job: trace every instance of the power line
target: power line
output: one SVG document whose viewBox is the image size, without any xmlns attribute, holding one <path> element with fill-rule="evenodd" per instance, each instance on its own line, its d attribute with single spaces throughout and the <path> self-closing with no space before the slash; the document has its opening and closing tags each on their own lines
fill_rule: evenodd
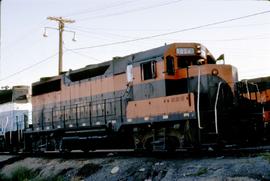
<svg viewBox="0 0 270 181">
<path fill-rule="evenodd" d="M 16 37 L 15 38 L 12 42 L 8 42 L 10 43 L 6 45 L 2 48 L 10 48 L 10 46 L 18 45 L 18 44 L 24 40 L 29 37 L 33 37 L 33 33 L 31 32 L 36 32 L 36 30 L 40 29 L 41 26 L 43 26 L 46 20 L 44 20 L 40 22 L 37 26 L 33 26 L 20 34 Z"/>
<path fill-rule="evenodd" d="M 40 41 L 41 40 L 37 40 L 35 41 L 28 46 L 26 46 L 20 47 L 20 51 L 24 51 L 22 52 L 26 53 L 28 52 L 32 54 L 33 52 L 33 47 L 37 48 L 37 46 L 41 46 Z M 15 52 L 17 51 L 15 47 L 11 48 L 5 48 L 5 54 L 3 55 L 4 59 L 10 59 L 10 58 L 18 56 L 17 52 L 16 54 Z M 44 46 L 43 44 L 42 46 Z"/>
<path fill-rule="evenodd" d="M 63 48 L 67 51 L 65 52 L 71 52 L 78 55 L 82 56 L 82 57 L 91 59 L 96 61 L 100 62 L 102 61 L 98 59 L 84 54 L 80 53 L 77 52 L 71 49 L 65 47 Z"/>
<path fill-rule="evenodd" d="M 154 29 L 149 29 L 129 28 L 105 28 L 91 27 L 75 26 L 71 26 L 73 27 L 65 26 L 71 29 L 73 28 L 74 29 L 87 32 L 86 28 L 87 29 L 91 29 L 93 31 L 116 31 L 131 32 L 136 31 L 134 32 L 143 31 L 147 31 L 151 32 L 156 31 L 171 31 L 172 29 L 173 28 L 162 29 L 152 28 Z M 249 27 L 260 26 L 269 26 L 270 24 L 270 23 L 255 23 L 253 24 L 242 24 L 230 26 L 218 26 L 206 28 L 204 29 L 216 29 L 233 28 Z"/>
<path fill-rule="evenodd" d="M 143 8 L 141 7 L 130 10 L 119 12 L 114 13 L 110 13 L 103 15 L 99 15 L 85 18 L 81 19 L 76 20 L 78 21 L 81 21 L 97 19 L 110 17 L 115 16 L 131 13 L 140 11 L 144 11 L 150 9 L 156 8 L 157 7 L 161 7 L 177 3 L 184 0 L 177 0 L 175 1 L 169 2 L 158 4 L 159 5 L 150 6 Z"/>
<path fill-rule="evenodd" d="M 187 42 L 227 42 L 244 41 L 251 41 L 249 40 L 258 41 L 263 40 L 270 39 L 270 36 L 266 36 L 264 37 L 259 37 L 255 38 L 254 36 L 254 38 L 248 37 L 239 38 L 223 39 L 182 39 L 182 41 Z M 174 42 L 177 40 L 173 39 L 157 39 L 164 42 Z"/>
<path fill-rule="evenodd" d="M 126 1 L 121 3 L 111 4 L 106 6 L 102 8 L 95 9 L 91 10 L 93 9 L 87 9 L 77 12 L 66 15 L 64 16 L 67 17 L 75 16 L 83 14 L 87 14 L 100 11 L 102 10 L 109 9 L 116 7 L 122 6 L 127 4 L 134 3 L 134 1 L 132 0 L 130 1 Z"/>
<path fill-rule="evenodd" d="M 38 62 L 36 62 L 36 63 L 22 69 L 3 78 L 1 79 L 0 80 L 1 81 L 5 80 L 17 75 L 18 74 L 19 74 L 36 66 L 47 61 L 52 58 L 56 56 L 57 54 L 58 56 L 58 52 Z"/>
<path fill-rule="evenodd" d="M 78 28 L 74 27 L 76 28 L 73 27 L 68 29 L 73 30 L 77 30 L 75 31 L 80 32 L 93 35 L 94 34 L 98 35 L 102 35 L 103 36 L 104 34 L 112 36 L 120 37 L 125 38 L 135 38 L 133 35 L 133 37 L 120 34 L 113 33 L 105 31 L 101 31 L 103 32 L 99 31 L 98 32 L 96 31 L 91 31 Z"/>
<path fill-rule="evenodd" d="M 172 28 L 163 29 L 159 29 L 155 28 L 151 29 L 135 28 L 129 28 L 131 29 L 125 28 L 106 28 L 90 27 L 92 28 L 88 27 L 78 26 L 71 26 L 73 27 L 66 26 L 69 28 L 76 28 L 76 29 L 78 28 L 80 30 L 84 30 L 88 29 L 86 30 L 99 31 L 128 31 L 126 32 L 135 31 L 165 31 L 172 30 Z"/>
<path fill-rule="evenodd" d="M 211 27 L 211 29 L 218 29 L 231 28 L 235 28 L 248 27 L 263 26 L 269 26 L 270 24 L 270 23 L 258 23 L 254 24 L 242 24 L 230 26 L 223 26 Z"/>
<path fill-rule="evenodd" d="M 148 39 L 164 36 L 177 33 L 189 31 L 206 27 L 215 25 L 220 24 L 228 23 L 229 22 L 247 18 L 264 14 L 270 13 L 270 10 L 266 10 L 268 11 L 264 11 L 256 13 L 243 16 L 236 18 L 229 19 L 212 23 L 210 23 L 203 25 L 193 27 L 175 31 L 171 32 L 164 33 L 150 36 L 144 37 L 128 40 L 103 44 L 91 46 L 78 48 L 72 49 L 68 49 L 68 51 L 71 51 L 75 52 L 75 50 L 79 50 L 95 48 L 109 46 L 120 44 L 122 44 L 132 42 Z M 34 64 L 24 68 L 19 71 L 9 75 L 1 79 L 0 80 L 1 81 L 8 79 L 16 75 L 34 67 L 58 55 L 58 52 L 54 54 Z"/>
<path fill-rule="evenodd" d="M 97 34 L 103 32 L 106 34 L 114 36 L 130 38 L 133 38 L 130 36 L 128 36 L 121 34 L 112 33 L 112 31 L 129 32 L 140 32 L 138 31 L 145 32 L 155 32 L 168 31 L 172 31 L 172 28 L 164 29 L 156 29 L 158 28 L 152 29 L 133 29 L 135 28 L 130 29 L 126 29 L 110 28 L 96 28 L 79 26 L 75 26 L 69 27 L 71 26 L 65 26 L 67 27 L 71 30 L 75 30 L 83 33 L 92 34 L 90 35 Z M 216 29 L 235 28 L 247 27 L 264 26 L 270 26 L 270 23 L 258 23 L 256 24 L 242 24 L 230 26 L 218 26 L 201 28 L 201 30 L 212 29 Z M 137 37 L 132 37 L 135 38 Z"/>
<path fill-rule="evenodd" d="M 231 41 L 235 41 L 250 40 L 259 40 L 264 39 L 262 40 L 267 39 L 269 39 L 270 37 L 268 36 L 264 37 L 248 37 L 236 38 L 226 39 L 212 40 L 203 40 L 206 41 L 218 41 L 222 42 Z"/>
<path fill-rule="evenodd" d="M 250 40 L 255 40 L 268 39 L 270 38 L 269 34 L 257 34 L 259 35 L 249 36 L 248 36 L 236 38 L 220 39 L 200 39 L 200 41 L 211 41 L 216 42 L 214 41 L 219 42 L 234 41 Z M 193 39 L 192 41 L 194 41 Z M 269 36 L 266 36 L 267 35 Z"/>
<path fill-rule="evenodd" d="M 269 36 L 270 34 L 268 33 L 266 34 L 259 34 L 251 36 L 248 36 L 236 38 L 220 39 L 200 39 L 200 41 L 231 41 L 235 41 L 248 40 L 252 40 L 269 39 L 270 37 Z M 99 34 L 94 31 L 89 31 L 78 28 L 71 28 L 79 32 L 87 33 L 92 35 L 95 34 Z M 105 33 L 103 34 L 108 34 L 108 35 L 120 37 L 125 38 L 130 38 L 132 37 L 128 36 L 112 33 L 109 33 L 105 31 L 101 31 Z M 218 28 L 229 27 L 227 26 L 219 26 Z M 165 41 L 171 39 L 159 39 Z M 176 39 L 172 39 L 173 41 Z M 251 25 L 250 23 L 249 25 Z M 262 25 L 261 23 L 260 25 Z M 134 36 L 133 38 L 135 38 Z M 192 41 L 194 41 L 193 39 Z"/>
<path fill-rule="evenodd" d="M 74 50 L 79 50 L 96 48 L 110 46 L 120 44 L 128 43 L 138 41 L 160 37 L 169 35 L 184 32 L 199 29 L 210 26 L 219 25 L 217 24 L 222 24 L 238 20 L 243 19 L 244 19 L 260 15 L 270 13 L 270 10 L 266 10 L 268 11 L 264 11 L 247 15 L 239 17 L 215 22 L 202 25 L 189 28 L 182 29 L 180 30 L 163 33 L 154 35 L 137 38 L 128 40 L 121 41 L 109 43 L 97 45 L 85 47 L 71 49 Z"/>
</svg>

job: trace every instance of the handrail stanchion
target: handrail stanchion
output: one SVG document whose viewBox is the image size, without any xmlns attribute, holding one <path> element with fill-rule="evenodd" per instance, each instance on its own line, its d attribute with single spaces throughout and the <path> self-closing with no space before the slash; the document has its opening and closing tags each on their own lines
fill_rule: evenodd
<svg viewBox="0 0 270 181">
<path fill-rule="evenodd" d="M 200 81 L 201 77 L 201 74 L 200 67 L 198 67 L 198 83 L 197 88 L 198 86 L 197 93 L 197 110 L 198 124 L 199 129 L 202 129 L 201 125 L 200 114 L 200 83 L 201 79 Z"/>
<path fill-rule="evenodd" d="M 217 135 L 218 133 L 218 126 L 217 111 L 217 106 L 219 95 L 220 89 L 222 82 L 219 82 L 218 86 L 217 93 L 215 101 L 215 105 L 214 110 L 215 108 L 214 112 L 215 110 L 215 129 Z"/>
</svg>

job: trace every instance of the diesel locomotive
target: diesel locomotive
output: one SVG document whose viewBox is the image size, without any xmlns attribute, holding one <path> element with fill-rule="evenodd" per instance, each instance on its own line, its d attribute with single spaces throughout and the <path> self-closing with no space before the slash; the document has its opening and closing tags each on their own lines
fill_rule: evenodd
<svg viewBox="0 0 270 181">
<path fill-rule="evenodd" d="M 258 133 L 262 121 L 262 114 L 267 112 L 267 108 L 263 109 L 261 102 L 256 102 L 256 110 L 252 107 L 255 101 L 247 96 L 247 90 L 244 83 L 238 80 L 237 69 L 231 65 L 219 64 L 206 47 L 198 43 L 173 43 L 149 50 L 122 57 L 114 57 L 111 61 L 90 65 L 80 69 L 67 71 L 58 76 L 41 78 L 38 82 L 32 84 L 32 125 L 25 128 L 23 136 L 23 147 L 25 151 L 42 151 L 55 150 L 65 152 L 78 149 L 86 152 L 97 149 L 130 148 L 138 150 L 158 151 L 163 150 L 173 150 L 182 148 L 186 149 L 212 145 L 221 145 L 245 142 Z"/>
<path fill-rule="evenodd" d="M 270 77 L 262 77 L 258 78 L 246 80 L 253 85 L 253 89 L 250 91 L 251 93 L 249 96 L 249 98 L 255 100 L 263 105 L 263 119 L 265 123 L 265 125 L 268 125 L 270 121 Z"/>
<path fill-rule="evenodd" d="M 253 107 L 257 107 L 261 110 L 259 116 L 258 120 L 262 120 L 258 123 L 260 123 L 260 131 L 263 135 L 260 137 L 265 139 L 265 138 L 269 140 L 270 136 L 270 85 L 270 77 L 261 77 L 257 78 L 251 79 L 241 81 L 245 86 L 246 91 L 241 91 L 244 92 L 243 96 L 253 102 L 253 104 L 252 102 Z"/>
<path fill-rule="evenodd" d="M 0 150 L 3 151 L 9 150 L 18 149 L 23 147 L 22 142 L 23 144 L 23 132 L 28 125 L 31 124 L 31 114 L 30 91 L 30 86 L 15 86 L 11 88 L 5 87 L 0 92 Z"/>
</svg>

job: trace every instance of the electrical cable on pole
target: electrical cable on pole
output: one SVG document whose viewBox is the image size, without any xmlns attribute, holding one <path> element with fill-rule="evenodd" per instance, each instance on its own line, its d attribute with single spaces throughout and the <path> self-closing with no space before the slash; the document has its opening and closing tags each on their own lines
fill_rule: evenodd
<svg viewBox="0 0 270 181">
<path fill-rule="evenodd" d="M 45 37 L 47 37 L 46 33 L 46 29 L 55 29 L 59 31 L 59 51 L 58 74 L 59 75 L 61 74 L 63 67 L 63 32 L 65 31 L 64 29 L 65 23 L 72 23 L 76 22 L 74 20 L 64 19 L 61 17 L 47 17 L 48 20 L 50 20 L 58 22 L 58 29 L 49 27 L 45 27 L 45 31 L 43 35 Z M 75 41 L 75 32 L 73 31 L 69 31 L 67 32 L 72 32 L 73 34 L 73 39 L 71 40 Z"/>
</svg>

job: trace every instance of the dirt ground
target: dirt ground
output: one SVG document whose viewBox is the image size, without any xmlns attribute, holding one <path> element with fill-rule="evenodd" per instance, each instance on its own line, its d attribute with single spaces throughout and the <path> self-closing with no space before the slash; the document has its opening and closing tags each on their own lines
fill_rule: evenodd
<svg viewBox="0 0 270 181">
<path fill-rule="evenodd" d="M 34 176 L 46 180 L 55 180 L 55 176 L 58 176 L 58 180 L 70 180 L 75 181 L 79 180 L 90 181 L 94 180 L 97 181 L 136 181 L 140 180 L 145 181 L 182 181 L 203 180 L 237 181 L 270 180 L 270 153 L 264 153 L 254 157 L 224 157 L 198 158 L 194 159 L 188 158 L 169 158 L 165 159 L 149 157 L 138 157 L 116 156 L 112 154 L 105 154 L 104 158 L 62 159 L 55 159 L 33 158 L 29 157 L 11 164 L 5 166 L 1 169 L 0 173 L 8 178 L 10 178 L 16 169 L 24 167 L 38 173 Z"/>
</svg>

